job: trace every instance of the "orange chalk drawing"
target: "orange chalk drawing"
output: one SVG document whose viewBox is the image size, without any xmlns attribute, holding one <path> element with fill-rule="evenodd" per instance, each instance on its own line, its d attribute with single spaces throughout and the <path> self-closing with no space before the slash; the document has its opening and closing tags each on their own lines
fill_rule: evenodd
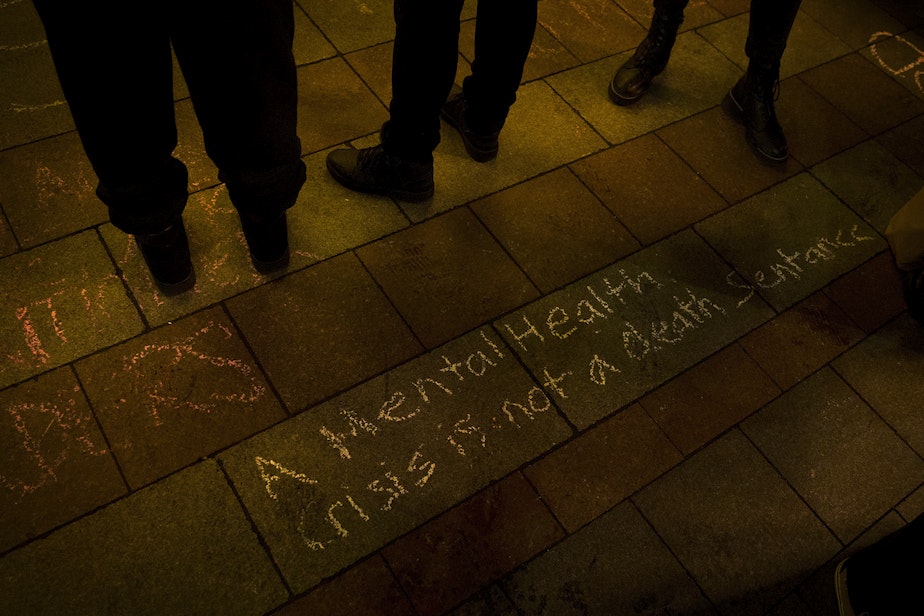
<svg viewBox="0 0 924 616">
<path fill-rule="evenodd" d="M 49 402 L 11 404 L 5 410 L 4 417 L 8 418 L 19 440 L 18 446 L 9 450 L 4 454 L 26 459 L 27 464 L 3 464 L 0 468 L 0 486 L 16 495 L 17 501 L 57 481 L 57 472 L 73 452 L 90 456 L 100 456 L 108 454 L 108 449 L 95 444 L 91 431 L 93 424 L 90 414 L 78 409 L 75 399 L 68 399 L 63 406 Z M 22 469 L 28 467 L 17 475 L 6 469 L 13 468 Z"/>
<path fill-rule="evenodd" d="M 871 35 L 869 40 L 871 53 L 885 70 L 892 75 L 897 77 L 911 72 L 911 78 L 919 90 L 924 92 L 924 52 L 902 36 L 883 31 L 879 31 Z M 897 68 L 890 66 L 884 59 L 878 46 L 884 40 L 892 40 L 907 47 L 916 58 L 902 66 Z"/>
</svg>

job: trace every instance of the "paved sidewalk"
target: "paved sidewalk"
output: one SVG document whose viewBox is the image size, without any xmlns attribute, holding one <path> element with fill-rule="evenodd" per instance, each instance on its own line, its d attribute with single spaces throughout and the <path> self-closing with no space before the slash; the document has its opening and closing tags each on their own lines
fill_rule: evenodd
<svg viewBox="0 0 924 616">
<path fill-rule="evenodd" d="M 333 146 L 373 144 L 387 110 L 393 26 L 390 1 L 296 0 L 301 136 L 309 179 L 290 218 L 293 259 L 287 272 L 267 279 L 252 269 L 233 208 L 208 159 L 179 72 L 176 103 L 183 160 L 189 164 L 192 195 L 186 217 L 199 283 L 176 299 L 159 296 L 132 242 L 109 224 L 56 79 L 40 24 L 30 1 L 8 0 L 0 5 L 0 614 L 403 614 L 412 615 L 613 614 L 834 615 L 833 570 L 840 558 L 924 513 L 924 329 L 907 315 L 883 231 L 891 215 L 924 185 L 924 11 L 916 0 L 804 0 L 784 59 L 779 110 L 793 156 L 781 169 L 760 165 L 718 103 L 743 70 L 748 1 L 693 0 L 669 66 L 643 101 L 627 109 L 608 102 L 607 81 L 646 33 L 650 0 L 540 0 L 540 28 L 496 162 L 473 163 L 450 128 L 436 152 L 436 195 L 421 205 L 350 193 L 328 177 L 323 158 Z M 463 29 L 459 82 L 472 58 L 475 2 L 468 2 Z"/>
</svg>

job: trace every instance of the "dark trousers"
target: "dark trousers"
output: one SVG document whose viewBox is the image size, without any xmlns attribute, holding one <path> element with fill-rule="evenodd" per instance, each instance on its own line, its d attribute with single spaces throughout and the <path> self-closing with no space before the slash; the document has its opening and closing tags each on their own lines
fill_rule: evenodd
<svg viewBox="0 0 924 616">
<path fill-rule="evenodd" d="M 867 610 L 872 615 L 913 614 L 921 613 L 924 602 L 922 598 L 922 585 L 924 581 L 924 562 L 921 557 L 924 552 L 924 513 L 904 527 L 860 551 L 849 558 L 847 568 L 847 583 L 851 601 L 857 610 Z"/>
<path fill-rule="evenodd" d="M 745 46 L 745 52 L 752 65 L 778 69 L 792 27 L 802 0 L 751 0 L 748 37 Z M 689 0 L 654 0 L 654 6 L 656 10 L 681 17 Z"/>
<path fill-rule="evenodd" d="M 409 159 L 428 159 L 440 141 L 439 113 L 452 88 L 458 64 L 460 20 L 463 0 L 394 0 L 396 30 L 392 72 L 392 100 L 390 104 L 390 118 L 383 129 L 382 139 L 387 151 Z M 471 75 L 464 80 L 463 89 L 468 107 L 467 120 L 474 129 L 481 131 L 500 130 L 515 99 L 536 27 L 538 0 L 480 0 L 477 6 L 474 62 Z"/>
<path fill-rule="evenodd" d="M 292 0 L 164 0 L 147 4 L 127 0 L 33 0 L 44 26 L 59 78 L 85 150 L 100 182 L 96 192 L 108 207 L 112 224 L 130 234 L 155 233 L 179 218 L 187 201 L 187 170 L 172 154 L 178 142 L 174 113 L 172 46 L 183 73 L 204 138 L 207 153 L 214 162 L 237 210 L 259 221 L 271 221 L 294 203 L 306 176 L 296 129 L 296 70 L 292 50 L 294 23 Z"/>
</svg>

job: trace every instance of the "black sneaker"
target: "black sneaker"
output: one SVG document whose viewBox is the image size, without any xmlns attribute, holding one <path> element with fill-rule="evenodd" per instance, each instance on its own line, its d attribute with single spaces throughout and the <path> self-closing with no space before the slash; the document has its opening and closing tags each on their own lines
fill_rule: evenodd
<svg viewBox="0 0 924 616">
<path fill-rule="evenodd" d="M 347 188 L 360 192 L 390 196 L 395 199 L 410 202 L 420 202 L 431 198 L 434 192 L 433 171 L 433 160 L 423 162 L 409 161 L 387 153 L 381 144 L 373 147 L 358 150 L 351 148 L 335 150 L 327 155 L 327 168 L 334 179 Z"/>
<path fill-rule="evenodd" d="M 196 281 L 195 274 L 191 261 L 188 239 L 182 219 L 181 219 L 160 232 L 152 234 L 138 234 L 134 236 L 137 245 L 157 286 L 164 295 L 170 296 L 179 294 L 192 288 Z"/>
<path fill-rule="evenodd" d="M 254 266 L 260 273 L 266 274 L 283 269 L 288 266 L 290 258 L 288 239 L 286 212 L 284 212 L 273 221 L 267 223 L 255 221 L 244 213 L 240 215 L 241 226 L 250 251 L 251 259 Z"/>
<path fill-rule="evenodd" d="M 500 131 L 482 133 L 474 131 L 467 123 L 465 117 L 467 104 L 463 94 L 459 93 L 447 99 L 441 110 L 441 118 L 458 131 L 468 154 L 477 162 L 487 162 L 497 157 L 499 146 L 498 140 Z"/>
</svg>

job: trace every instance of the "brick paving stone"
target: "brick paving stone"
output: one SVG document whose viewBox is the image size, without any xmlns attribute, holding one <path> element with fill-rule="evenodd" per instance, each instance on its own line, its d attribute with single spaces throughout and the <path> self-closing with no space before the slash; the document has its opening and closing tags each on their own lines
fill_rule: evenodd
<svg viewBox="0 0 924 616">
<path fill-rule="evenodd" d="M 696 230 L 777 310 L 783 310 L 825 286 L 834 279 L 866 261 L 886 247 L 884 240 L 809 174 L 803 173 L 767 191 L 695 225 Z"/>
<path fill-rule="evenodd" d="M 0 174 L 5 180 L 0 186 L 0 200 L 19 241 L 24 248 L 32 247 L 87 228 L 106 221 L 108 217 L 106 208 L 95 195 L 96 178 L 85 156 L 76 133 L 72 132 L 46 140 L 0 153 Z"/>
<path fill-rule="evenodd" d="M 136 489 L 245 438 L 285 418 L 285 414 L 237 332 L 221 309 L 211 309 L 102 352 L 78 363 L 77 372 L 116 457 L 131 487 Z"/>
<path fill-rule="evenodd" d="M 770 166 L 762 163 L 750 149 L 745 140 L 743 127 L 729 118 L 720 108 L 716 107 L 687 118 L 658 131 L 658 135 L 711 186 L 729 203 L 736 203 L 788 178 L 803 170 L 797 161 L 792 157 L 782 166 Z"/>
<path fill-rule="evenodd" d="M 329 2 L 325 0 L 297 0 L 297 4 L 311 17 L 314 23 L 324 23 L 324 33 L 339 52 L 347 52 L 371 46 L 394 38 L 394 22 L 392 4 L 386 0 L 365 0 L 361 3 L 347 3 Z"/>
<path fill-rule="evenodd" d="M 299 412 L 311 405 L 418 354 L 422 349 L 400 317 L 353 255 L 342 255 L 227 301 L 229 310 L 290 411 Z"/>
<path fill-rule="evenodd" d="M 358 249 L 356 253 L 425 346 L 431 349 L 537 297 L 538 291 L 468 209 L 462 208 L 430 220 Z"/>
<path fill-rule="evenodd" d="M 302 616 L 314 614 L 329 616 L 347 616 L 385 614 L 392 616 L 416 616 L 413 608 L 392 574 L 380 556 L 375 555 L 323 584 L 306 595 L 295 600 L 273 614 L 277 616 Z"/>
<path fill-rule="evenodd" d="M 389 105 L 391 98 L 391 68 L 393 49 L 393 43 L 389 42 L 352 52 L 344 56 L 350 65 L 384 105 Z"/>
<path fill-rule="evenodd" d="M 524 67 L 523 82 L 532 81 L 574 67 L 580 63 L 576 56 L 544 27 L 539 25 L 536 30 L 527 61 Z M 467 33 L 471 42 L 467 48 L 473 50 L 465 54 L 470 63 L 474 58 L 473 52 L 474 46 L 474 31 L 470 27 L 463 30 L 463 37 Z"/>
<path fill-rule="evenodd" d="M 830 284 L 824 291 L 864 332 L 871 333 L 902 312 L 905 308 L 900 277 L 896 269 L 891 251 L 885 251 L 861 266 Z"/>
<path fill-rule="evenodd" d="M 816 293 L 776 318 L 740 339 L 739 343 L 753 360 L 763 368 L 781 389 L 787 390 L 846 350 L 863 337 L 863 332 L 824 294 Z"/>
<path fill-rule="evenodd" d="M 890 218 L 896 212 L 922 188 L 922 178 L 874 141 L 867 141 L 812 168 L 812 174 L 820 180 L 835 194 L 878 231 L 884 232 Z"/>
<path fill-rule="evenodd" d="M 111 453 L 73 374 L 68 368 L 61 368 L 0 393 L 0 407 L 3 411 L 0 427 L 0 516 L 5 521 L 0 527 L 0 553 L 123 495 L 126 490 Z"/>
<path fill-rule="evenodd" d="M 832 364 L 836 370 L 863 398 L 882 417 L 920 454 L 924 456 L 924 417 L 921 413 L 920 401 L 924 398 L 924 379 L 920 378 L 924 371 L 924 336 L 921 325 L 907 315 L 903 315 L 862 342 Z"/>
<path fill-rule="evenodd" d="M 343 59 L 338 57 L 298 68 L 298 134 L 301 140 L 303 153 L 312 153 L 379 130 L 381 124 L 388 118 L 386 109 Z M 350 23 L 350 30 L 356 29 L 356 23 Z"/>
<path fill-rule="evenodd" d="M 924 102 L 895 81 L 880 68 L 859 54 L 854 53 L 806 72 L 799 77 L 817 91 L 862 128 L 872 135 L 879 134 L 921 114 L 924 110 Z"/>
<path fill-rule="evenodd" d="M 612 263 L 637 249 L 639 244 L 620 223 L 580 181 L 566 169 L 561 169 L 480 200 L 471 205 L 472 209 L 541 291 L 548 292 Z"/>
<path fill-rule="evenodd" d="M 498 320 L 495 325 L 553 399 L 580 429 L 606 416 L 709 355 L 768 318 L 771 313 L 767 306 L 745 287 L 718 257 L 694 234 L 686 230 Z"/>
<path fill-rule="evenodd" d="M 855 538 L 924 480 L 924 462 L 833 372 L 826 369 L 811 377 L 742 424 L 742 429 L 835 534 L 845 543 Z M 858 485 L 866 486 L 862 492 L 857 490 Z"/>
<path fill-rule="evenodd" d="M 751 360 L 738 344 L 732 344 L 640 399 L 639 403 L 684 455 L 688 455 L 742 420 L 778 395 L 780 390 L 755 362 Z"/>
<path fill-rule="evenodd" d="M 593 192 L 645 246 L 666 237 L 726 207 L 727 203 L 693 170 L 654 135 L 648 135 L 594 155 L 570 165 L 577 175 Z"/>
<path fill-rule="evenodd" d="M 500 582 L 521 614 L 716 614 L 714 610 L 681 566 L 631 504 L 623 503 Z"/>
<path fill-rule="evenodd" d="M 542 391 L 530 380 L 514 356 L 488 328 L 465 336 L 353 389 L 243 443 L 219 456 L 242 500 L 293 590 L 300 593 L 509 473 L 572 434 Z"/>
<path fill-rule="evenodd" d="M 801 9 L 803 13 L 825 24 L 829 31 L 846 43 L 853 49 L 859 49 L 869 45 L 871 34 L 877 32 L 901 32 L 906 28 L 882 8 L 871 2 L 853 3 L 841 5 L 834 0 L 824 0 L 811 3 Z M 835 7 L 841 8 L 835 16 L 829 9 Z"/>
<path fill-rule="evenodd" d="M 265 613 L 288 598 L 279 578 L 215 461 L 207 461 L 135 494 L 0 559 L 0 612 L 7 614 L 130 614 L 137 615 L 190 614 L 257 615 Z"/>
<path fill-rule="evenodd" d="M 472 597 L 455 609 L 450 612 L 451 616 L 515 616 L 519 614 L 516 609 L 500 588 L 495 584 Z"/>
<path fill-rule="evenodd" d="M 916 118 L 878 136 L 875 140 L 900 160 L 922 176 L 924 176 L 924 113 Z"/>
<path fill-rule="evenodd" d="M 722 18 L 721 8 L 717 6 L 718 2 L 697 2 L 688 4 L 684 11 L 684 20 L 679 31 L 684 31 L 698 28 L 706 24 L 711 23 Z M 652 2 L 645 0 L 620 0 L 619 5 L 646 29 L 650 25 L 654 10 Z M 747 4 L 742 10 L 747 10 Z"/>
<path fill-rule="evenodd" d="M 0 387 L 4 387 L 118 342 L 140 332 L 142 325 L 136 309 L 130 302 L 109 258 L 95 232 L 89 231 L 0 260 L 0 280 L 4 281 L 0 294 L 0 356 L 6 358 L 0 364 Z"/>
<path fill-rule="evenodd" d="M 604 0 L 546 0 L 539 4 L 539 23 L 547 29 L 568 49 L 583 62 L 593 61 L 609 55 L 633 48 L 644 38 L 646 31 L 615 3 Z"/>
<path fill-rule="evenodd" d="M 910 522 L 920 515 L 924 514 L 924 487 L 919 487 L 900 503 L 896 508 L 899 513 L 906 522 Z"/>
<path fill-rule="evenodd" d="M 16 252 L 19 248 L 17 241 L 5 219 L 2 209 L 0 209 L 0 258 Z"/>
<path fill-rule="evenodd" d="M 793 593 L 788 596 L 768 613 L 767 616 L 818 616 L 797 594 Z"/>
<path fill-rule="evenodd" d="M 293 53 L 297 65 L 303 65 L 329 58 L 336 55 L 336 51 L 324 34 L 306 14 L 297 1 L 294 12 L 295 22 L 295 32 L 293 44 Z"/>
<path fill-rule="evenodd" d="M 615 106 L 607 95 L 607 86 L 615 71 L 631 55 L 631 51 L 577 67 L 549 77 L 545 80 L 609 142 L 615 144 L 625 142 L 719 104 L 727 89 L 739 76 L 740 70 L 713 47 L 694 33 L 688 32 L 678 36 L 669 66 L 653 83 L 644 100 L 632 106 Z M 628 45 L 633 49 L 643 37 L 644 33 Z M 698 135 L 700 139 L 716 130 L 711 129 Z"/>
<path fill-rule="evenodd" d="M 613 507 L 681 461 L 683 457 L 638 405 L 633 405 L 624 411 L 596 426 L 525 469 L 527 477 L 568 532 L 573 532 Z"/>
<path fill-rule="evenodd" d="M 524 478 L 518 473 L 512 475 L 385 548 L 382 553 L 421 616 L 436 616 L 451 608 L 486 584 L 498 579 L 532 557 L 542 552 L 563 536 L 561 529 Z"/>
<path fill-rule="evenodd" d="M 734 16 L 748 11 L 750 7 L 750 0 L 710 0 L 709 4 L 726 16 Z"/>
<path fill-rule="evenodd" d="M 820 95 L 798 78 L 786 80 L 784 95 L 788 104 L 776 107 L 780 123 L 784 128 L 789 146 L 790 155 L 805 167 L 810 167 L 859 143 L 867 137 L 865 132 Z"/>
<path fill-rule="evenodd" d="M 45 39 L 44 30 L 32 2 L 6 2 L 0 8 L 0 23 L 4 24 L 0 37 L 0 48 L 2 52 L 0 59 L 0 81 L 5 85 L 0 91 L 0 150 L 27 143 L 71 130 L 75 127 L 68 108 L 65 103 Z"/>
<path fill-rule="evenodd" d="M 661 538 L 721 613 L 747 615 L 762 614 L 794 589 L 804 576 L 830 559 L 840 549 L 840 544 L 790 487 L 738 431 L 733 431 L 710 445 L 635 496 L 633 500 Z"/>
</svg>

